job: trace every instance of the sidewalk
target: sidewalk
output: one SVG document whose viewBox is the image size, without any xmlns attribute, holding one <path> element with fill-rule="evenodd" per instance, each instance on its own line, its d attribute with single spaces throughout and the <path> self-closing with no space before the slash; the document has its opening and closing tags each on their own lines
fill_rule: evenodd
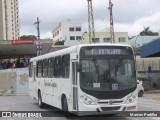
<svg viewBox="0 0 160 120">
<path fill-rule="evenodd" d="M 160 100 L 160 90 L 155 89 L 151 89 L 153 90 L 146 91 L 144 95 L 144 97 L 146 93 L 147 99 L 149 99 Z"/>
</svg>

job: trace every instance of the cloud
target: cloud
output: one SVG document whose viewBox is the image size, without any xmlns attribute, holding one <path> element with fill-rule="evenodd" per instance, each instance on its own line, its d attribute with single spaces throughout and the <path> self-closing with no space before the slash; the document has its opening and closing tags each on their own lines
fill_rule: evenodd
<svg viewBox="0 0 160 120">
<path fill-rule="evenodd" d="M 87 0 L 57 0 L 59 1 L 51 0 L 19 0 L 20 4 L 20 27 L 21 35 L 26 34 L 37 34 L 36 27 L 34 24 L 35 21 L 36 23 L 36 19 L 38 16 L 41 22 L 40 25 L 41 34 L 42 38 L 44 38 L 48 37 L 52 38 L 52 34 L 51 33 L 53 29 L 57 26 L 60 21 L 66 21 L 68 17 L 69 18 L 74 22 L 82 23 L 84 31 L 88 29 L 88 17 Z M 113 14 L 115 31 L 119 32 L 117 31 L 124 32 L 122 31 L 128 32 L 130 36 L 137 34 L 142 30 L 143 30 L 143 26 L 147 27 L 148 25 L 154 31 L 155 31 L 159 30 L 160 26 L 160 21 L 159 23 L 160 18 L 159 9 L 160 0 L 112 0 L 113 5 L 114 3 L 113 10 Z M 96 32 L 106 27 L 109 27 L 109 10 L 108 12 L 109 1 L 103 0 L 93 0 L 93 9 L 94 15 Z"/>
</svg>

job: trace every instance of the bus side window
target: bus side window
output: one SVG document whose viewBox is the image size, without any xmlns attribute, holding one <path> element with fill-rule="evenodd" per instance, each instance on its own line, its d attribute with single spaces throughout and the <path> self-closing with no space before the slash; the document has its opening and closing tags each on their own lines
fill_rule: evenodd
<svg viewBox="0 0 160 120">
<path fill-rule="evenodd" d="M 49 78 L 53 78 L 54 74 L 54 58 L 50 58 L 48 61 L 48 76 Z"/>
<path fill-rule="evenodd" d="M 70 68 L 70 55 L 68 54 L 63 56 L 62 57 L 62 77 L 65 78 L 69 78 Z"/>
<path fill-rule="evenodd" d="M 60 78 L 62 75 L 62 69 L 61 71 L 62 67 L 61 63 L 62 65 L 61 60 L 61 56 L 57 56 L 59 57 L 55 57 L 54 66 L 54 77 L 56 78 Z"/>
<path fill-rule="evenodd" d="M 29 65 L 29 77 L 33 77 L 32 76 L 33 65 L 32 61 Z"/>
<path fill-rule="evenodd" d="M 42 67 L 43 71 L 42 74 L 44 79 L 45 78 L 46 78 L 48 74 L 48 68 L 47 70 L 48 66 L 48 60 L 46 59 L 44 60 L 43 61 L 43 69 Z"/>
<path fill-rule="evenodd" d="M 42 77 L 42 61 L 38 61 L 37 64 L 37 77 L 40 77 L 38 78 Z"/>
</svg>

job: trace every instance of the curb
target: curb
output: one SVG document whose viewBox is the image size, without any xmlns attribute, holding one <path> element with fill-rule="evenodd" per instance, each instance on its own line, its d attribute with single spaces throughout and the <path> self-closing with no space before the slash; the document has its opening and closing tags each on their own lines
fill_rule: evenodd
<svg viewBox="0 0 160 120">
<path fill-rule="evenodd" d="M 145 94 L 149 94 L 156 93 L 160 93 L 160 90 L 155 90 L 157 91 L 145 91 Z"/>
<path fill-rule="evenodd" d="M 29 94 L 0 94 L 0 96 L 29 96 Z"/>
<path fill-rule="evenodd" d="M 29 94 L 25 93 L 27 94 L 17 94 L 14 96 L 29 96 Z"/>
</svg>

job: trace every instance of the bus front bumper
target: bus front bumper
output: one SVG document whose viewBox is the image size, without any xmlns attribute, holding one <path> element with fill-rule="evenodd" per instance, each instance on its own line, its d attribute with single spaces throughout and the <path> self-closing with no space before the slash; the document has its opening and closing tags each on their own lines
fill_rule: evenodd
<svg viewBox="0 0 160 120">
<path fill-rule="evenodd" d="M 105 104 L 91 105 L 87 105 L 83 103 L 82 102 L 79 106 L 79 110 L 78 114 L 79 116 L 92 115 L 102 115 L 117 114 L 122 112 L 120 111 L 137 111 L 137 104 L 135 101 L 134 103 L 126 104 L 110 105 Z"/>
</svg>

